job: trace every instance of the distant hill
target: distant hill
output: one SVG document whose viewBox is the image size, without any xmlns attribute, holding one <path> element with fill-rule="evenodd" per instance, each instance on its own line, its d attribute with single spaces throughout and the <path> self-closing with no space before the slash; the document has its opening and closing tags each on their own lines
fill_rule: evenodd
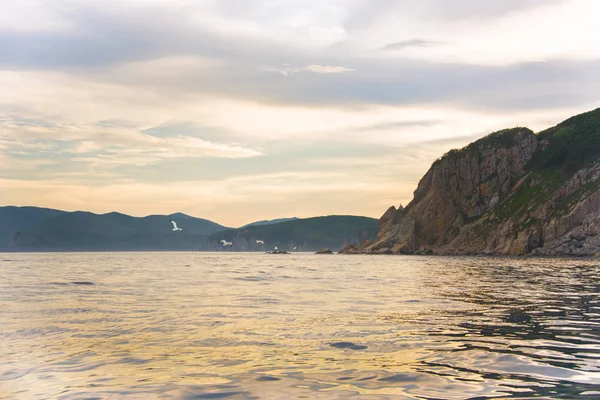
<svg viewBox="0 0 600 400">
<path fill-rule="evenodd" d="M 267 225 L 290 221 L 299 219 L 296 217 L 292 217 L 290 218 L 281 218 L 270 220 L 263 220 L 250 223 L 243 226 L 241 227 L 244 228 L 251 226 L 254 226 Z"/>
<path fill-rule="evenodd" d="M 301 219 L 294 217 L 268 221 L 261 221 L 236 229 L 227 228 L 214 222 L 180 213 L 168 215 L 152 215 L 144 217 L 135 217 L 116 212 L 97 214 L 83 211 L 69 212 L 45 208 L 8 206 L 0 208 L 0 251 L 140 251 L 181 250 L 211 251 L 218 250 L 241 251 L 255 251 L 272 250 L 274 246 L 287 251 L 297 246 L 297 251 L 312 251 L 327 247 L 337 251 L 342 245 L 355 244 L 375 237 L 378 229 L 377 220 L 365 217 L 347 216 L 332 216 Z M 224 249 L 218 242 L 221 238 L 234 242 L 233 247 Z M 174 219 L 183 231 L 173 233 L 170 219 Z M 256 245 L 255 239 L 265 240 L 265 246 Z"/>
<path fill-rule="evenodd" d="M 378 221 L 372 218 L 357 216 L 326 216 L 302 219 L 296 219 L 274 224 L 248 226 L 236 229 L 230 229 L 211 235 L 210 240 L 214 249 L 222 248 L 217 242 L 222 239 L 233 242 L 232 248 L 223 248 L 227 250 L 248 251 L 271 250 L 276 246 L 281 250 L 291 250 L 296 246 L 298 251 L 315 251 L 326 247 L 336 251 L 342 246 L 361 243 L 366 240 L 375 238 L 379 228 Z M 264 240 L 264 245 L 256 244 L 255 240 Z"/>
<path fill-rule="evenodd" d="M 216 232 L 227 228 L 211 221 L 179 213 L 170 215 L 153 215 L 145 217 L 134 217 L 119 213 L 96 214 L 82 211 L 70 212 L 32 207 L 0 207 L 0 217 L 1 235 L 0 250 L 43 251 L 150 250 L 199 250 L 205 246 L 208 236 Z M 183 230 L 182 232 L 173 232 L 169 219 L 174 219 Z"/>
<path fill-rule="evenodd" d="M 68 212 L 53 209 L 33 207 L 23 207 L 7 206 L 5 207 L 0 207 L 0 243 L 3 243 L 15 233 L 19 231 L 30 229 L 50 219 L 66 214 Z"/>
</svg>

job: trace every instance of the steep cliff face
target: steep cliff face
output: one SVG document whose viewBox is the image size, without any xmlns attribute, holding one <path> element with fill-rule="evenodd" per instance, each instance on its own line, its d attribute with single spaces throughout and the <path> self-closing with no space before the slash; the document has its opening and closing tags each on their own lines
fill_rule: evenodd
<svg viewBox="0 0 600 400">
<path fill-rule="evenodd" d="M 488 254 L 593 255 L 600 251 L 600 109 L 573 118 L 537 135 L 527 128 L 514 128 L 493 133 L 459 150 L 452 150 L 435 162 L 419 183 L 412 201 L 404 208 L 390 207 L 380 219 L 380 230 L 375 241 L 341 249 L 345 253 L 404 254 L 424 253 L 453 254 Z"/>
</svg>

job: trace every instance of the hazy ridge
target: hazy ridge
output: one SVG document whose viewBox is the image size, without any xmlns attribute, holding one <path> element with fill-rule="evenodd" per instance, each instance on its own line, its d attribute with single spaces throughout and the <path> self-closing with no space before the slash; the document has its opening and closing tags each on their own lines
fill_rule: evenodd
<svg viewBox="0 0 600 400">
<path fill-rule="evenodd" d="M 152 215 L 144 217 L 135 217 L 115 212 L 100 214 L 82 211 L 70 212 L 45 208 L 8 206 L 0 208 L 0 251 L 80 251 L 195 250 L 250 251 L 271 250 L 276 245 L 291 251 L 295 247 L 299 250 L 309 251 L 326 247 L 331 247 L 336 250 L 342 246 L 375 237 L 377 230 L 377 219 L 352 216 L 329 216 L 304 219 L 293 218 L 269 221 L 259 221 L 234 230 L 209 220 L 178 213 L 167 215 Z M 184 231 L 173 233 L 170 219 L 175 220 Z M 217 242 L 224 238 L 233 241 L 233 246 L 225 248 Z M 265 245 L 257 245 L 255 239 L 265 240 Z"/>
</svg>

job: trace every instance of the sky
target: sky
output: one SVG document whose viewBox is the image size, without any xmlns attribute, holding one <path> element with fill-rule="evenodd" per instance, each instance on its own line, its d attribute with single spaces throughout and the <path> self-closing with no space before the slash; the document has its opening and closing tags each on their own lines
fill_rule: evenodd
<svg viewBox="0 0 600 400">
<path fill-rule="evenodd" d="M 181 212 L 237 227 L 255 220 L 340 214 L 380 217 L 390 205 L 408 204 L 420 178 L 439 156 L 496 130 L 524 125 L 538 132 L 569 117 L 600 106 L 600 2 L 593 0 L 409 0 L 85 0 L 3 0 L 0 4 L 0 205 L 28 205 L 101 213 L 117 211 L 137 216 Z"/>
</svg>

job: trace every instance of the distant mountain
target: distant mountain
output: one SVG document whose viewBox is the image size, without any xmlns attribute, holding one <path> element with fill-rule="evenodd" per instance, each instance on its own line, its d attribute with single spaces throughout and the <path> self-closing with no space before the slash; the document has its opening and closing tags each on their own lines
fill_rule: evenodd
<svg viewBox="0 0 600 400">
<path fill-rule="evenodd" d="M 245 228 L 251 226 L 257 226 L 274 224 L 295 220 L 299 219 L 296 217 L 290 217 L 292 218 L 282 218 L 270 220 L 263 220 L 250 223 L 243 226 L 240 228 Z"/>
<path fill-rule="evenodd" d="M 223 238 L 235 244 L 225 250 L 240 251 L 254 251 L 271 250 L 276 246 L 283 250 L 313 251 L 326 247 L 336 250 L 344 245 L 355 244 L 375 237 L 378 229 L 378 221 L 372 218 L 351 216 L 333 216 L 299 219 L 295 217 L 269 221 L 261 221 L 236 229 L 227 228 L 214 222 L 180 213 L 168 215 L 152 215 L 144 217 L 134 217 L 116 212 L 97 214 L 83 211 L 69 212 L 44 208 L 0 206 L 0 251 L 130 251 L 193 250 L 205 251 L 224 250 L 217 242 Z M 173 233 L 170 219 L 174 219 L 183 231 Z M 264 240 L 266 245 L 260 246 L 254 242 L 258 239 Z"/>
<path fill-rule="evenodd" d="M 1 235 L 0 250 L 48 251 L 143 250 L 199 250 L 205 246 L 209 235 L 227 228 L 211 221 L 179 213 L 170 215 L 153 215 L 145 217 L 134 217 L 119 213 L 96 214 L 82 211 L 69 212 L 31 207 L 0 207 L 0 217 Z M 183 230 L 182 232 L 173 232 L 169 219 L 174 219 Z"/>
<path fill-rule="evenodd" d="M 412 201 L 404 208 L 391 206 L 380 219 L 380 230 L 375 241 L 368 241 L 359 246 L 349 246 L 341 251 L 347 253 L 396 254 L 430 253 L 441 254 L 480 254 L 600 256 L 600 108 L 576 116 L 537 134 L 526 128 L 516 128 L 495 132 L 459 150 L 451 150 L 435 162 L 418 184 Z"/>
<path fill-rule="evenodd" d="M 379 227 L 377 219 L 357 216 L 325 216 L 302 219 L 295 219 L 273 224 L 248 226 L 236 229 L 230 229 L 211 235 L 209 239 L 213 249 L 220 249 L 238 251 L 246 251 L 273 250 L 276 245 L 281 250 L 291 250 L 296 246 L 298 251 L 314 251 L 324 248 L 330 248 L 337 251 L 340 247 L 352 244 L 357 244 L 369 239 L 375 238 Z M 232 247 L 222 248 L 217 242 L 222 239 L 233 242 Z M 256 240 L 264 240 L 264 245 L 256 244 Z"/>
<path fill-rule="evenodd" d="M 7 206 L 5 207 L 0 207 L 0 249 L 6 246 L 8 242 L 13 236 L 17 232 L 30 229 L 35 227 L 50 219 L 55 218 L 68 212 L 53 209 L 33 207 L 23 207 Z"/>
</svg>

